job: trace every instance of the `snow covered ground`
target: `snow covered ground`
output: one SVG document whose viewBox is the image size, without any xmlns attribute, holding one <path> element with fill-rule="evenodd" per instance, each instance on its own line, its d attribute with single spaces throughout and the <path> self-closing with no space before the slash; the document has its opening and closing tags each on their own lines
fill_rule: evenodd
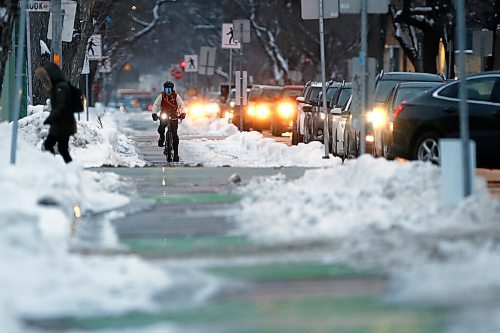
<svg viewBox="0 0 500 333">
<path fill-rule="evenodd" d="M 468 332 L 487 333 L 500 331 L 500 249 L 498 245 L 500 214 L 500 202 L 489 194 L 484 179 L 475 179 L 475 194 L 452 209 L 440 205 L 440 168 L 424 163 L 395 163 L 366 156 L 342 166 L 339 159 L 322 160 L 323 148 L 320 143 L 290 147 L 266 138 L 257 132 L 239 133 L 235 127 L 221 120 L 197 121 L 186 120 L 180 125 L 181 155 L 184 160 L 209 166 L 244 166 L 263 167 L 298 166 L 321 167 L 308 171 L 300 180 L 288 181 L 282 176 L 258 179 L 238 191 L 245 195 L 237 219 L 238 232 L 262 243 L 332 242 L 334 250 L 324 256 L 324 261 L 382 268 L 392 274 L 390 300 L 458 308 L 458 315 L 451 321 L 450 333 Z M 144 310 L 156 307 L 151 296 L 173 284 L 172 276 L 134 257 L 82 257 L 68 252 L 74 206 L 81 207 L 83 213 L 104 211 L 127 203 L 129 199 L 115 193 L 118 176 L 87 171 L 83 167 L 107 165 L 126 166 L 143 166 L 144 162 L 137 156 L 127 121 L 143 121 L 147 130 L 155 134 L 156 123 L 151 122 L 149 113 L 128 114 L 110 110 L 105 113 L 94 109 L 90 122 L 79 121 L 77 134 L 71 142 L 71 150 L 75 163 L 65 165 L 60 156 L 54 156 L 40 149 L 47 127 L 42 124 L 47 114 L 39 107 L 32 110 L 32 115 L 21 120 L 17 166 L 8 165 L 11 124 L 0 123 L 0 193 L 5 194 L 0 202 L 0 286 L 0 331 L 21 332 L 20 317 L 40 318 L 74 314 L 85 315 Z M 57 204 L 52 206 L 40 205 L 42 201 Z M 114 245 L 112 236 L 105 239 Z"/>
<path fill-rule="evenodd" d="M 249 236 L 257 242 L 270 243 L 306 242 L 317 241 L 330 242 L 336 248 L 324 258 L 333 262 L 344 262 L 362 267 L 379 267 L 393 275 L 390 300 L 460 308 L 460 319 L 450 332 L 499 332 L 500 327 L 500 249 L 498 244 L 500 216 L 500 201 L 489 194 L 486 182 L 482 179 L 475 179 L 475 194 L 452 208 L 440 205 L 440 169 L 432 165 L 417 162 L 400 164 L 366 156 L 357 160 L 328 168 L 307 171 L 303 178 L 288 183 L 282 176 L 257 180 L 240 190 L 246 197 L 241 204 L 241 210 L 237 216 L 239 232 Z M 484 309 L 488 309 L 489 316 L 480 315 Z"/>
<path fill-rule="evenodd" d="M 61 157 L 40 150 L 42 137 L 47 128 L 41 125 L 47 114 L 40 107 L 31 115 L 21 120 L 16 163 L 13 167 L 9 162 L 12 124 L 0 123 L 0 192 L 2 196 L 0 203 L 0 286 L 0 332 L 27 332 L 20 322 L 20 318 L 50 318 L 68 315 L 83 315 L 121 313 L 137 310 L 143 311 L 157 307 L 152 295 L 171 286 L 171 277 L 163 270 L 156 268 L 136 257 L 127 256 L 111 257 L 80 256 L 69 252 L 72 223 L 76 222 L 75 213 L 79 210 L 84 214 L 101 212 L 127 204 L 130 199 L 115 192 L 119 179 L 115 174 L 97 173 L 83 169 L 82 166 L 115 165 L 141 165 L 131 141 L 118 131 L 112 113 L 105 115 L 102 122 L 104 129 L 97 126 L 96 116 L 90 123 L 79 122 L 79 133 L 72 143 L 75 162 L 65 166 Z M 113 241 L 114 237 L 104 237 L 103 241 Z M 102 244 L 111 248 L 117 244 Z"/>
<path fill-rule="evenodd" d="M 121 113 L 114 109 L 107 108 L 105 112 L 102 108 L 90 108 L 90 121 L 87 122 L 85 113 L 80 114 L 81 120 L 77 122 L 77 131 L 76 135 L 71 137 L 70 142 L 70 153 L 75 163 L 85 167 L 99 167 L 105 165 L 113 166 L 140 167 L 144 166 L 145 162 L 139 158 L 134 146 L 133 140 L 125 135 L 126 129 L 119 127 L 119 118 L 123 117 Z M 24 118 L 19 121 L 19 133 L 22 138 L 36 147 L 41 148 L 43 140 L 47 135 L 49 127 L 42 123 L 48 117 L 48 112 L 44 110 L 44 106 L 37 106 L 35 107 L 30 107 L 29 116 Z"/>
</svg>

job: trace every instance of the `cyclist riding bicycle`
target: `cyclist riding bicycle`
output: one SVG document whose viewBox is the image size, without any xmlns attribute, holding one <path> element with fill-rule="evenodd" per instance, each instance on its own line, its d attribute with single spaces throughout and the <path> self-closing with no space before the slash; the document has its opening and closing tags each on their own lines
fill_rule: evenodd
<svg viewBox="0 0 500 333">
<path fill-rule="evenodd" d="M 174 163 L 179 161 L 178 149 L 179 143 L 179 138 L 177 133 L 178 125 L 178 119 L 184 119 L 186 115 L 186 110 L 184 102 L 174 89 L 174 83 L 170 81 L 166 81 L 163 85 L 163 92 L 158 96 L 153 104 L 152 111 L 152 116 L 153 120 L 160 120 L 160 124 L 158 128 L 158 132 L 160 135 L 158 142 L 158 147 L 163 147 L 165 140 L 165 128 L 168 126 L 169 131 L 173 133 Z M 165 114 L 169 117 L 161 117 L 162 114 Z M 158 110 L 160 111 L 158 115 Z"/>
</svg>

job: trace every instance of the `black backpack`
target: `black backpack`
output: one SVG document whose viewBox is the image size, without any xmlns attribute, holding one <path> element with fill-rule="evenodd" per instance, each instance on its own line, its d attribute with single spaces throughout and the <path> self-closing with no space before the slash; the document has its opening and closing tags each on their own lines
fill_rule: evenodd
<svg viewBox="0 0 500 333">
<path fill-rule="evenodd" d="M 70 96 L 69 101 L 69 109 L 74 113 L 79 113 L 84 111 L 84 97 L 81 90 L 70 83 L 68 83 L 69 85 Z"/>
</svg>

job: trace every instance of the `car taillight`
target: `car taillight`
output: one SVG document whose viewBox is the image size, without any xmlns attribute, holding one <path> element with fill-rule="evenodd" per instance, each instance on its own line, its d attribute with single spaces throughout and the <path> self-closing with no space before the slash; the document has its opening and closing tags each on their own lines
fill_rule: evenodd
<svg viewBox="0 0 500 333">
<path fill-rule="evenodd" d="M 404 110 L 404 106 L 402 104 L 398 106 L 397 106 L 394 113 L 394 117 L 397 117 L 399 114 L 400 113 Z"/>
</svg>

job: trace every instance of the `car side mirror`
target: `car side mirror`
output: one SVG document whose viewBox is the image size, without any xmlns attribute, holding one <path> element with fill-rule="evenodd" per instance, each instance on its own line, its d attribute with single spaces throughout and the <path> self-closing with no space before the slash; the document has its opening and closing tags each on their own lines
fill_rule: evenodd
<svg viewBox="0 0 500 333">
<path fill-rule="evenodd" d="M 296 99 L 296 101 L 301 103 L 305 102 L 305 98 L 302 96 L 298 96 Z"/>
<path fill-rule="evenodd" d="M 313 106 L 308 104 L 306 106 L 305 104 L 302 108 L 303 112 L 309 112 L 309 113 L 313 111 Z"/>
<path fill-rule="evenodd" d="M 342 113 L 342 109 L 337 107 L 338 108 L 333 108 L 330 112 L 330 114 L 340 114 Z"/>
</svg>

